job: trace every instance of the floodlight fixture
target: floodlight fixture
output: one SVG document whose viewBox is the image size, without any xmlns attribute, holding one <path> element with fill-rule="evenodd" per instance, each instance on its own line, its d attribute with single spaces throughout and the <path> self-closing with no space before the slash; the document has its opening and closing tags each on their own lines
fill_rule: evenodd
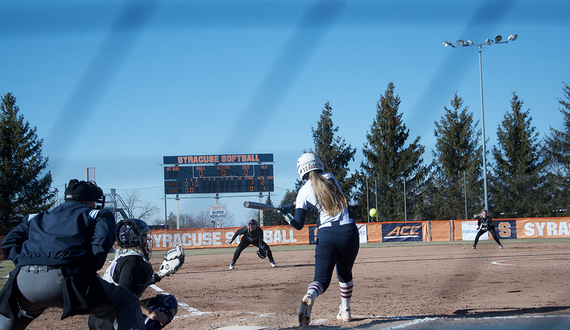
<svg viewBox="0 0 570 330">
<path fill-rule="evenodd" d="M 484 187 L 485 209 L 489 211 L 488 202 L 487 179 L 486 145 L 484 113 L 483 90 L 482 65 L 482 46 L 495 44 L 502 43 L 507 43 L 510 41 L 515 41 L 518 37 L 517 33 L 509 36 L 506 41 L 502 41 L 502 35 L 497 35 L 494 40 L 490 39 L 486 39 L 484 43 L 475 44 L 469 38 L 466 42 L 461 39 L 457 40 L 457 45 L 462 47 L 473 46 L 477 46 L 479 54 L 479 66 L 480 86 L 481 108 L 482 137 L 482 146 Z M 450 46 L 456 48 L 448 41 L 444 41 L 443 44 L 445 46 Z"/>
</svg>

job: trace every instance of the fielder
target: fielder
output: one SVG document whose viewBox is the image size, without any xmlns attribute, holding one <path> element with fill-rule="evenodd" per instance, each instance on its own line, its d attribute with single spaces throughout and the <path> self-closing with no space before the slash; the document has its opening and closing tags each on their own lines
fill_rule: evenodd
<svg viewBox="0 0 570 330">
<path fill-rule="evenodd" d="M 116 252 L 114 259 L 104 273 L 103 279 L 118 286 L 126 288 L 140 298 L 149 285 L 159 282 L 162 278 L 176 273 L 183 264 L 185 255 L 181 246 L 177 246 L 166 253 L 159 272 L 155 274 L 149 261 L 151 255 L 152 239 L 149 228 L 144 221 L 137 219 L 121 220 L 117 225 L 116 236 L 117 245 L 121 248 Z M 147 330 L 156 330 L 161 329 L 172 321 L 177 312 L 178 303 L 175 297 L 168 294 L 158 294 L 157 296 L 140 301 L 140 308 L 144 317 L 145 326 Z M 113 323 L 91 314 L 88 321 L 89 330 L 114 330 Z"/>
<path fill-rule="evenodd" d="M 237 230 L 233 236 L 231 240 L 225 241 L 229 245 L 233 244 L 234 240 L 240 235 L 243 235 L 239 244 L 234 253 L 232 261 L 229 267 L 230 270 L 234 269 L 236 263 L 242 251 L 250 245 L 253 245 L 259 248 L 257 255 L 262 259 L 268 257 L 272 268 L 277 266 L 275 262 L 270 248 L 263 240 L 263 230 L 257 226 L 257 222 L 252 218 L 250 218 L 248 225 L 244 227 Z"/>
<path fill-rule="evenodd" d="M 487 215 L 488 213 L 486 209 L 481 210 L 481 215 L 478 220 L 477 230 L 478 230 L 472 249 L 475 249 L 481 235 L 488 231 L 489 231 L 496 242 L 499 246 L 500 249 L 504 249 L 496 233 L 494 224 L 491 218 Z"/>
<path fill-rule="evenodd" d="M 306 295 L 302 298 L 302 302 L 298 317 L 300 326 L 306 326 L 310 323 L 311 311 L 315 299 L 326 291 L 330 284 L 335 265 L 340 288 L 341 302 L 337 319 L 347 322 L 351 320 L 351 310 L 350 306 L 353 289 L 353 282 L 352 269 L 359 250 L 359 235 L 357 227 L 349 216 L 347 201 L 333 175 L 325 172 L 322 162 L 315 154 L 305 153 L 297 160 L 297 170 L 301 179 L 308 181 L 300 188 L 295 202 L 278 209 L 279 213 L 283 214 L 292 227 L 298 230 L 303 228 L 307 211 L 314 212 L 317 217 L 318 232 L 315 253 L 315 273 L 313 282 L 309 284 Z M 296 205 L 294 218 L 287 212 Z"/>
<path fill-rule="evenodd" d="M 102 268 L 115 239 L 115 219 L 111 211 L 103 209 L 105 198 L 101 189 L 93 182 L 70 180 L 65 193 L 66 202 L 57 206 L 51 211 L 28 215 L 3 239 L 2 248 L 6 256 L 13 261 L 16 267 L 11 273 L 0 294 L 0 329 L 24 329 L 50 307 L 58 307 L 63 309 L 62 320 L 68 316 L 90 314 L 116 323 L 119 329 L 144 329 L 143 319 L 137 297 L 128 290 L 106 282 L 97 275 L 97 271 Z"/>
</svg>

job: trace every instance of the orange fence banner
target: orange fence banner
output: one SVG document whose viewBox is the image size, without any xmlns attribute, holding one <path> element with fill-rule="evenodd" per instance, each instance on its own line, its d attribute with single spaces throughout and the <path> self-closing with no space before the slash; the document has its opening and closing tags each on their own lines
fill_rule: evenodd
<svg viewBox="0 0 570 330">
<path fill-rule="evenodd" d="M 456 220 L 361 223 L 357 224 L 360 237 L 360 243 L 370 243 L 412 241 L 453 241 L 458 240 L 473 241 L 477 233 L 477 218 L 468 220 Z M 167 250 L 178 245 L 186 249 L 207 248 L 236 247 L 242 236 L 237 237 L 235 242 L 231 246 L 226 244 L 240 227 L 230 228 L 173 229 L 164 229 L 152 230 L 153 244 L 152 250 Z M 557 218 L 528 218 L 506 219 L 494 219 L 493 223 L 499 239 L 552 238 L 570 238 L 570 217 L 559 217 Z M 307 245 L 316 243 L 317 225 L 306 225 L 300 230 L 296 230 L 290 226 L 263 226 L 264 235 L 263 240 L 271 246 L 292 245 Z M 479 239 L 484 240 L 491 238 L 488 232 Z M 5 257 L 0 249 L 0 258 Z M 0 241 L 5 237 L 0 237 Z"/>
<path fill-rule="evenodd" d="M 562 237 L 570 238 L 570 227 L 569 229 L 570 218 L 529 218 L 527 219 L 518 219 L 517 221 L 516 232 L 517 238 L 564 238 Z"/>
<path fill-rule="evenodd" d="M 230 247 L 225 241 L 231 240 L 234 234 L 240 227 L 233 227 L 231 228 L 216 228 L 194 229 L 181 229 L 155 230 L 151 231 L 153 239 L 153 250 L 167 250 L 180 244 L 184 248 L 209 248 Z M 307 225 L 300 230 L 296 230 L 290 226 L 267 226 L 261 227 L 264 232 L 263 240 L 270 245 L 304 245 L 311 244 L 312 231 L 316 226 Z M 241 236 L 238 236 L 232 245 L 235 247 L 240 243 Z"/>
<path fill-rule="evenodd" d="M 431 227 L 431 240 L 434 241 L 450 241 L 451 239 L 451 226 L 452 222 L 450 221 L 430 221 Z"/>
</svg>

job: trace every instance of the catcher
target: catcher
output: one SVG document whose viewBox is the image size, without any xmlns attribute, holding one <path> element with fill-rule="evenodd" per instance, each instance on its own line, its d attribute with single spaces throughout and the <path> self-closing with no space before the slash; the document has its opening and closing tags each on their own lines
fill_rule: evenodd
<svg viewBox="0 0 570 330">
<path fill-rule="evenodd" d="M 231 240 L 225 241 L 229 245 L 233 244 L 234 240 L 240 235 L 243 235 L 241 240 L 233 255 L 233 259 L 229 267 L 230 270 L 234 269 L 236 261 L 237 261 L 242 251 L 250 245 L 253 245 L 259 248 L 257 255 L 262 259 L 268 257 L 271 265 L 271 267 L 276 267 L 271 250 L 267 244 L 263 240 L 263 230 L 257 226 L 257 222 L 252 218 L 250 218 L 248 225 L 244 227 L 237 230 L 233 236 Z"/>
<path fill-rule="evenodd" d="M 149 285 L 159 282 L 162 278 L 176 273 L 183 264 L 185 255 L 181 246 L 177 246 L 166 253 L 159 272 L 155 274 L 149 261 L 151 255 L 152 239 L 149 228 L 144 221 L 137 219 L 121 220 L 117 225 L 116 236 L 117 245 L 121 248 L 117 250 L 114 260 L 104 273 L 103 279 L 116 285 L 127 288 L 140 298 L 143 293 Z M 158 294 L 157 296 L 139 301 L 146 329 L 151 330 L 161 329 L 172 321 L 177 312 L 177 301 L 174 296 L 167 294 Z M 88 320 L 89 330 L 113 330 L 115 325 L 107 320 L 90 315 Z"/>
</svg>

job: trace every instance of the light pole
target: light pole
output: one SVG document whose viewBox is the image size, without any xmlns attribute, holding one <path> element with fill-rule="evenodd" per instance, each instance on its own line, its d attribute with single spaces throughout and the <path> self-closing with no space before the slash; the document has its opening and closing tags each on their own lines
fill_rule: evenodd
<svg viewBox="0 0 570 330">
<path fill-rule="evenodd" d="M 455 46 L 449 41 L 443 41 L 443 46 L 450 46 L 453 48 L 460 47 L 477 46 L 479 55 L 479 65 L 480 87 L 481 113 L 482 127 L 482 136 L 483 140 L 482 144 L 483 150 L 483 160 L 484 182 L 485 209 L 489 211 L 488 204 L 487 177 L 486 160 L 486 147 L 485 128 L 484 113 L 483 90 L 482 65 L 482 45 L 490 45 L 494 44 L 507 43 L 510 41 L 515 41 L 519 35 L 515 34 L 509 36 L 506 41 L 502 41 L 502 35 L 497 35 L 494 40 L 486 39 L 484 43 L 480 43 L 476 44 L 469 40 L 465 41 L 461 39 L 457 40 L 457 46 Z"/>
</svg>

